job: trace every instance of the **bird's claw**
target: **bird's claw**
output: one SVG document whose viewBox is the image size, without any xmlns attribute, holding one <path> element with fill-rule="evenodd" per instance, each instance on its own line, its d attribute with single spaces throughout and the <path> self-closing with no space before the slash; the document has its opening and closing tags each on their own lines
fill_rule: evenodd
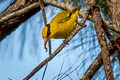
<svg viewBox="0 0 120 80">
<path fill-rule="evenodd" d="M 70 44 L 65 40 L 63 40 L 64 43 L 68 45 Z"/>
<path fill-rule="evenodd" d="M 45 47 L 46 51 L 46 53 L 48 49 L 46 48 Z"/>
<path fill-rule="evenodd" d="M 47 53 L 48 48 L 47 50 L 46 44 L 44 44 L 44 48 L 46 51 Z"/>
</svg>

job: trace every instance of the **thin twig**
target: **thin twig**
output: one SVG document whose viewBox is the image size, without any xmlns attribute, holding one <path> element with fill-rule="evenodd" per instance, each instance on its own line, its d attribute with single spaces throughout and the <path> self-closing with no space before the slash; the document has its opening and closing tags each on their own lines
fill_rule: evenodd
<svg viewBox="0 0 120 80">
<path fill-rule="evenodd" d="M 48 63 L 46 63 L 46 65 L 42 76 L 42 80 L 44 80 L 44 78 L 48 65 Z"/>
<path fill-rule="evenodd" d="M 42 0 L 39 0 L 41 11 L 42 9 L 42 14 L 45 25 L 47 24 L 46 14 L 44 9 L 44 7 L 45 9 L 44 4 Z"/>
<path fill-rule="evenodd" d="M 61 80 L 66 77 L 72 73 L 76 70 L 78 69 L 76 68 L 79 68 L 81 64 L 87 60 L 87 58 L 85 59 L 73 70 L 68 74 L 62 77 L 61 75 L 62 78 L 59 80 Z"/>
<path fill-rule="evenodd" d="M 39 0 L 40 6 L 40 7 L 42 11 L 43 19 L 46 26 L 47 24 L 46 14 L 44 8 L 44 4 L 42 0 Z M 42 80 L 44 80 L 44 78 L 48 65 L 48 64 L 47 62 L 43 73 Z M 49 56 L 51 52 L 51 44 L 49 40 Z M 47 50 L 47 49 L 46 48 L 46 50 Z"/>
<path fill-rule="evenodd" d="M 53 80 L 59 76 L 65 74 L 63 75 L 68 75 L 65 73 L 66 74 L 63 73 L 61 73 L 59 74 L 52 79 Z M 67 77 L 71 79 L 72 80 L 73 80 L 69 75 Z"/>
<path fill-rule="evenodd" d="M 66 74 L 67 74 L 67 73 L 72 67 L 72 66 L 64 72 L 61 76 L 60 75 L 58 80 L 63 76 Z"/>
<path fill-rule="evenodd" d="M 59 80 L 59 77 L 63 67 L 64 61 L 63 62 L 61 68 L 59 72 L 57 80 Z"/>
</svg>

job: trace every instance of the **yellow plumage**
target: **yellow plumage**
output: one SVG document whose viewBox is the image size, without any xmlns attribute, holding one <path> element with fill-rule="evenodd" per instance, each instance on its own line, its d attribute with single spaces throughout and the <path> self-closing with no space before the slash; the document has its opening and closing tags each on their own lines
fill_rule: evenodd
<svg viewBox="0 0 120 80">
<path fill-rule="evenodd" d="M 78 16 L 79 8 L 77 9 L 65 10 L 57 14 L 52 20 L 49 24 L 44 27 L 42 32 L 42 36 L 44 40 L 44 47 L 46 48 L 47 41 L 52 38 L 61 39 L 66 39 L 74 29 L 76 27 L 77 23 Z"/>
</svg>

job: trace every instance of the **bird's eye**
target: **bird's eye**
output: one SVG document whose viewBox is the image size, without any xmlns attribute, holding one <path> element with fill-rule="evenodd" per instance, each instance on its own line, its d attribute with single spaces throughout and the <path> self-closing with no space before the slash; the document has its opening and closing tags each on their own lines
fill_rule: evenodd
<svg viewBox="0 0 120 80">
<path fill-rule="evenodd" d="M 50 33 L 51 35 L 50 28 L 50 24 L 48 24 L 46 25 L 48 29 L 47 32 L 47 37 L 49 37 Z"/>
<path fill-rule="evenodd" d="M 47 37 L 49 37 L 51 33 L 48 29 L 47 33 Z"/>
</svg>

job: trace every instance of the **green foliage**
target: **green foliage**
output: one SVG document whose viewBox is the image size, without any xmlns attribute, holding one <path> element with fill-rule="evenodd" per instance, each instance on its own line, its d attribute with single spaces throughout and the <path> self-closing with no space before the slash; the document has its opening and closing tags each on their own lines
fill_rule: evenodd
<svg viewBox="0 0 120 80">
<path fill-rule="evenodd" d="M 104 0 L 96 0 L 98 6 L 100 7 L 105 19 L 109 19 L 109 12 L 106 1 Z"/>
<path fill-rule="evenodd" d="M 80 6 L 84 7 L 85 5 L 85 1 L 87 0 L 69 0 L 67 1 L 71 3 L 69 4 L 71 4 L 75 7 L 79 7 Z M 64 0 L 62 0 L 62 1 L 63 1 Z"/>
<path fill-rule="evenodd" d="M 81 6 L 85 6 L 85 0 L 72 0 L 73 4 L 73 6 L 78 7 L 81 5 Z"/>
<path fill-rule="evenodd" d="M 101 11 L 104 16 L 104 18 L 108 20 L 109 19 L 110 19 L 109 15 L 109 11 L 107 5 L 106 6 L 106 1 L 104 0 L 96 0 L 97 4 L 97 7 L 98 5 L 101 9 Z M 80 6 L 83 8 L 87 7 L 86 6 L 86 0 L 70 0 L 68 1 L 73 3 L 73 6 L 77 7 Z"/>
</svg>

